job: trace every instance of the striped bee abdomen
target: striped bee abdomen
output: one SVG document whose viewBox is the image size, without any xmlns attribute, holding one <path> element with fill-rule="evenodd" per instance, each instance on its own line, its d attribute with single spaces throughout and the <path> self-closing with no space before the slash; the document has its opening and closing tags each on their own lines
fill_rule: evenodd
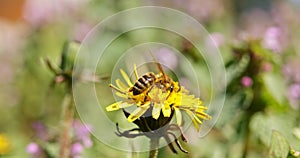
<svg viewBox="0 0 300 158">
<path fill-rule="evenodd" d="M 133 95 L 138 95 L 149 89 L 154 82 L 155 81 L 155 77 L 154 73 L 148 73 L 139 78 L 132 88 L 129 90 L 133 92 Z"/>
</svg>

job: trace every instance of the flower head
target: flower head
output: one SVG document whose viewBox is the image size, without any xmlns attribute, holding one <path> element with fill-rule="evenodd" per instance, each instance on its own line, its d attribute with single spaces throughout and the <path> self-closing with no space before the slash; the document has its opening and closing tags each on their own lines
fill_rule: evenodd
<svg viewBox="0 0 300 158">
<path fill-rule="evenodd" d="M 280 53 L 282 50 L 282 42 L 280 41 L 282 36 L 282 32 L 281 29 L 280 29 L 276 27 L 271 27 L 267 29 L 264 36 L 263 41 L 263 45 L 264 47 L 273 51 L 277 53 Z"/>
<path fill-rule="evenodd" d="M 182 111 L 186 112 L 193 122 L 198 131 L 200 126 L 198 125 L 202 123 L 201 119 L 210 119 L 210 116 L 204 112 L 207 108 L 203 106 L 201 100 L 193 95 L 189 95 L 189 93 L 184 87 L 179 85 L 179 83 L 174 81 L 165 74 L 161 69 L 160 73 L 155 75 L 155 78 L 152 78 L 153 81 L 152 84 L 148 84 L 147 79 L 143 82 L 147 82 L 144 86 L 143 92 L 136 95 L 132 93 L 131 89 L 135 88 L 139 85 L 144 83 L 140 83 L 143 77 L 139 77 L 134 64 L 134 69 L 135 75 L 137 80 L 136 83 L 132 83 L 128 76 L 122 69 L 120 70 L 121 74 L 126 82 L 126 84 L 119 79 L 116 80 L 116 86 L 110 85 L 112 88 L 116 90 L 116 95 L 125 99 L 124 101 L 119 101 L 110 105 L 105 109 L 108 111 L 113 111 L 126 108 L 132 106 L 136 106 L 137 108 L 133 112 L 129 113 L 124 111 L 127 116 L 128 114 L 127 120 L 130 122 L 134 122 L 138 121 L 143 118 L 149 119 L 149 113 L 152 117 L 152 121 L 164 122 L 157 126 L 149 129 L 155 130 L 169 123 L 172 118 L 173 114 L 175 114 L 178 126 L 182 125 Z M 163 121 L 158 121 L 162 119 Z"/>
<path fill-rule="evenodd" d="M 79 142 L 72 144 L 71 151 L 71 155 L 74 157 L 80 157 L 84 149 L 84 148 L 81 143 L 77 143 Z"/>
<path fill-rule="evenodd" d="M 245 87 L 251 87 L 253 83 L 253 80 L 248 76 L 244 76 L 241 80 L 241 84 Z"/>
<path fill-rule="evenodd" d="M 3 155 L 7 154 L 11 149 L 11 144 L 9 140 L 4 134 L 0 134 L 0 156 Z"/>
<path fill-rule="evenodd" d="M 36 143 L 34 142 L 32 142 L 28 144 L 26 148 L 26 152 L 30 154 L 31 154 L 32 157 L 38 157 L 42 154 L 42 150 L 40 146 Z"/>
<path fill-rule="evenodd" d="M 33 128 L 36 134 L 37 138 L 42 139 L 40 140 L 46 141 L 50 138 L 49 135 L 47 127 L 42 122 L 36 121 L 38 122 L 34 122 L 32 125 Z"/>
<path fill-rule="evenodd" d="M 177 146 L 182 152 L 187 153 L 187 151 L 183 149 L 173 131 L 176 130 L 180 131 L 182 140 L 186 142 L 186 140 L 180 128 L 183 121 L 181 112 L 185 111 L 192 120 L 198 132 L 200 128 L 198 125 L 202 123 L 201 119 L 210 119 L 211 117 L 203 111 L 207 110 L 207 108 L 203 106 L 201 100 L 193 95 L 189 95 L 189 92 L 182 86 L 180 86 L 178 82 L 174 81 L 163 71 L 162 66 L 158 63 L 156 63 L 160 72 L 157 74 L 150 72 L 140 77 L 135 66 L 133 64 L 136 80 L 133 84 L 127 74 L 121 69 L 120 70 L 122 76 L 126 83 L 126 84 L 119 79 L 116 80 L 116 86 L 112 85 L 109 86 L 116 91 L 116 95 L 124 99 L 123 101 L 119 101 L 110 105 L 105 109 L 108 111 L 113 111 L 122 109 L 128 121 L 136 124 L 139 128 L 132 129 L 124 132 L 120 131 L 117 123 L 117 130 L 116 134 L 121 137 L 123 136 L 128 138 L 132 138 L 143 135 L 148 137 L 152 142 L 150 146 L 152 146 L 155 141 L 162 137 L 167 141 L 169 146 L 173 153 L 177 153 L 171 141 L 170 136 L 173 136 Z M 131 106 L 136 106 L 136 109 L 130 113 L 124 109 Z M 170 122 L 174 116 L 175 115 L 178 124 L 171 124 Z M 140 133 L 131 133 L 137 131 Z"/>
</svg>

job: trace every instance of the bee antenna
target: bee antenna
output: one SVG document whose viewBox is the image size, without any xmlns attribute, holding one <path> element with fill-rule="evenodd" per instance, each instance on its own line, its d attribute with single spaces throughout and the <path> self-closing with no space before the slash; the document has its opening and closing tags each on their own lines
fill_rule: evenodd
<svg viewBox="0 0 300 158">
<path fill-rule="evenodd" d="M 156 64 L 159 70 L 163 75 L 164 78 L 166 78 L 165 72 L 164 71 L 161 65 L 157 60 L 153 53 L 152 52 L 150 48 L 149 52 L 153 59 L 153 60 Z"/>
</svg>

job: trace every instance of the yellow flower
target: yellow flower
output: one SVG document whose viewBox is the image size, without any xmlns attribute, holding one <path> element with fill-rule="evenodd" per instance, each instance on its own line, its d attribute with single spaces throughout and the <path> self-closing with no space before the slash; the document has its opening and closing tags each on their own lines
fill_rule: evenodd
<svg viewBox="0 0 300 158">
<path fill-rule="evenodd" d="M 4 155 L 8 153 L 11 149 L 11 145 L 9 140 L 4 134 L 0 134 L 0 155 Z"/>
<path fill-rule="evenodd" d="M 115 94 L 120 97 L 124 98 L 124 100 L 112 104 L 106 107 L 106 111 L 113 111 L 129 107 L 134 105 L 137 107 L 127 118 L 129 122 L 133 122 L 143 116 L 147 111 L 147 110 L 152 109 L 152 116 L 156 121 L 161 115 L 161 111 L 164 118 L 168 118 L 174 116 L 171 114 L 175 113 L 177 124 L 180 126 L 182 123 L 182 111 L 186 112 L 191 119 L 193 123 L 197 130 L 200 130 L 199 124 L 202 124 L 201 118 L 207 120 L 211 118 L 209 115 L 204 112 L 208 108 L 203 106 L 201 100 L 193 95 L 189 95 L 189 92 L 182 86 L 180 86 L 178 82 L 171 81 L 172 89 L 161 88 L 160 86 L 153 86 L 145 93 L 134 95 L 130 90 L 134 85 L 131 81 L 127 74 L 121 69 L 120 72 L 126 84 L 119 79 L 116 80 L 116 86 L 112 85 L 109 86 L 116 90 Z M 134 73 L 138 81 L 139 78 L 134 64 Z M 164 75 L 163 73 L 155 75 L 159 77 Z M 159 84 L 161 84 L 162 81 L 160 80 Z"/>
</svg>

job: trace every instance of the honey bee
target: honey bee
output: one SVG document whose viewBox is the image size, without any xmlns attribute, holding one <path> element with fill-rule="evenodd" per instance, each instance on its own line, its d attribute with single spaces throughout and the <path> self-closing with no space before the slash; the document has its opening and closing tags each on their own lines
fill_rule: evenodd
<svg viewBox="0 0 300 158">
<path fill-rule="evenodd" d="M 121 137 L 134 138 L 140 136 L 148 136 L 152 141 L 152 137 L 156 139 L 162 137 L 167 141 L 170 148 L 174 153 L 177 153 L 169 137 L 173 136 L 177 146 L 182 152 L 187 153 L 182 147 L 176 136 L 173 132 L 175 130 L 180 132 L 182 140 L 186 142 L 180 127 L 182 123 L 182 118 L 181 111 L 185 111 L 193 121 L 193 122 L 198 131 L 200 129 L 199 124 L 203 124 L 200 119 L 204 119 L 209 120 L 211 117 L 203 111 L 208 109 L 201 105 L 201 101 L 200 98 L 195 98 L 194 95 L 189 95 L 189 92 L 185 88 L 180 86 L 179 82 L 175 81 L 169 76 L 164 71 L 161 64 L 158 62 L 150 52 L 154 62 L 157 65 L 159 73 L 149 72 L 139 77 L 135 64 L 133 63 L 134 73 L 136 80 L 133 84 L 128 76 L 121 68 L 120 71 L 122 76 L 127 84 L 123 83 L 120 79 L 116 79 L 116 86 L 110 83 L 110 87 L 116 91 L 115 94 L 120 97 L 126 100 L 118 101 L 106 107 L 106 111 L 113 111 L 121 109 L 129 122 L 136 124 L 140 128 L 136 128 L 122 132 L 119 130 L 118 123 L 116 124 L 117 130 L 116 134 Z M 131 112 L 124 109 L 133 105 L 137 108 Z M 173 124 L 171 121 L 175 114 L 177 124 Z"/>
<path fill-rule="evenodd" d="M 147 100 L 147 96 L 148 92 L 150 92 L 152 88 L 156 87 L 160 89 L 164 92 L 169 92 L 169 96 L 174 90 L 174 82 L 172 78 L 167 75 L 166 74 L 163 69 L 161 65 L 156 59 L 153 55 L 154 54 L 150 53 L 154 61 L 158 68 L 159 72 L 160 73 L 155 74 L 154 72 L 149 72 L 139 77 L 136 68 L 135 64 L 134 67 L 134 73 L 136 77 L 136 79 L 135 83 L 131 86 L 127 92 L 125 92 L 112 85 L 109 86 L 114 89 L 123 94 L 129 95 L 129 98 L 134 99 L 138 96 L 142 94 L 145 96 L 144 100 Z M 180 86 L 177 90 L 178 91 L 180 90 Z"/>
<path fill-rule="evenodd" d="M 173 81 L 170 77 L 165 74 L 160 64 L 158 63 L 156 63 L 158 67 L 160 72 L 158 74 L 152 73 L 154 72 L 149 72 L 145 74 L 137 80 L 134 84 L 134 86 L 129 89 L 130 90 L 128 91 L 133 93 L 133 95 L 138 95 L 142 93 L 146 93 L 152 89 L 155 86 L 163 90 L 163 91 L 167 91 L 168 90 L 173 91 Z"/>
<path fill-rule="evenodd" d="M 122 132 L 119 130 L 118 123 L 116 124 L 117 130 L 116 134 L 121 137 L 133 138 L 135 137 L 144 135 L 150 138 L 150 139 L 163 137 L 167 142 L 171 142 L 168 145 L 173 152 L 177 153 L 172 143 L 169 135 L 173 136 L 177 146 L 183 153 L 189 153 L 184 149 L 183 149 L 175 134 L 171 130 L 178 130 L 181 134 L 182 140 L 186 142 L 186 140 L 181 130 L 177 124 L 170 124 L 171 119 L 175 113 L 175 108 L 172 108 L 175 102 L 170 104 L 166 103 L 167 106 L 164 105 L 164 101 L 168 100 L 173 93 L 181 92 L 181 86 L 165 73 L 160 63 L 154 58 L 153 54 L 151 54 L 153 58 L 154 62 L 157 66 L 159 71 L 159 73 L 149 72 L 139 77 L 135 64 L 133 66 L 136 79 L 137 80 L 132 84 L 128 77 L 123 70 L 120 70 L 123 77 L 129 86 L 130 87 L 126 87 L 120 80 L 116 80 L 117 88 L 111 84 L 110 87 L 114 89 L 124 95 L 123 98 L 129 99 L 125 101 L 127 104 L 123 104 L 124 102 L 119 103 L 115 103 L 109 106 L 108 111 L 120 108 L 119 104 L 123 108 L 128 106 L 128 104 L 136 103 L 142 108 L 138 108 L 131 113 L 123 109 L 123 113 L 124 113 L 128 120 L 134 120 L 130 122 L 134 122 L 139 128 L 136 128 Z M 164 108 L 168 106 L 170 109 Z M 138 131 L 138 134 L 133 132 Z"/>
</svg>

